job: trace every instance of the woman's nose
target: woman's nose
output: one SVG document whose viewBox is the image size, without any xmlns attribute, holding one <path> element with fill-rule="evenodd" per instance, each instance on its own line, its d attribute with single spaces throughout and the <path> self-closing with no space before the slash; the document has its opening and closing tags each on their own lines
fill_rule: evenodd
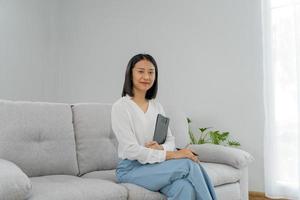
<svg viewBox="0 0 300 200">
<path fill-rule="evenodd" d="M 145 73 L 143 76 L 144 79 L 148 80 L 150 78 L 149 74 Z"/>
</svg>

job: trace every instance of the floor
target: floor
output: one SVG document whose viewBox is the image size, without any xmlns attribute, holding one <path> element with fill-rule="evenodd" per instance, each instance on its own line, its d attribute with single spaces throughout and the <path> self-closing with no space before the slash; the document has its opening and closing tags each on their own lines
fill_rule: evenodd
<svg viewBox="0 0 300 200">
<path fill-rule="evenodd" d="M 272 199 L 265 197 L 264 193 L 259 192 L 255 192 L 251 191 L 249 193 L 249 200 L 272 200 Z M 286 200 L 284 199 L 276 199 L 279 200 Z"/>
</svg>

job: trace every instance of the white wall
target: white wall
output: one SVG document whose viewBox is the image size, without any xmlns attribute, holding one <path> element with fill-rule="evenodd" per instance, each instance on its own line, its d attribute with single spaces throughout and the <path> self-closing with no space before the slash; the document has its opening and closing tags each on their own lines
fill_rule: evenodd
<svg viewBox="0 0 300 200">
<path fill-rule="evenodd" d="M 49 13 L 39 13 L 41 18 L 35 19 L 39 29 L 35 31 L 47 38 L 38 38 L 37 42 L 34 36 L 29 36 L 30 30 L 20 30 L 24 34 L 11 35 L 7 33 L 6 38 L 12 39 L 16 37 L 27 46 L 34 48 L 33 53 L 20 54 L 15 43 L 9 55 L 3 63 L 14 68 L 3 67 L 7 75 L 0 75 L 1 89 L 6 92 L 2 97 L 38 97 L 43 100 L 48 96 L 50 100 L 65 102 L 113 102 L 120 97 L 127 62 L 134 54 L 143 52 L 152 54 L 157 60 L 159 68 L 159 98 L 163 105 L 168 104 L 175 104 L 188 114 L 193 120 L 194 129 L 198 127 L 212 126 L 219 130 L 228 131 L 241 142 L 242 148 L 253 154 L 256 160 L 250 167 L 249 190 L 263 191 L 263 120 L 261 35 L 260 18 L 260 0 L 229 0 L 225 1 L 209 0 L 202 1 L 190 0 L 185 1 L 173 0 L 161 1 L 157 0 L 149 1 L 134 0 L 128 1 L 117 0 L 111 1 L 96 1 L 71 0 L 57 1 L 55 5 L 45 0 L 40 5 L 45 12 L 48 3 L 54 9 Z M 2 86 L 2 84 L 10 84 L 15 74 L 25 83 L 24 87 L 34 85 L 35 91 L 17 93 L 23 89 L 21 82 L 15 82 L 9 87 Z M 14 55 L 33 65 L 23 70 L 26 76 L 32 74 L 32 78 L 28 79 L 19 74 L 23 61 L 12 64 Z M 32 55 L 40 63 L 33 63 L 26 60 L 27 54 Z M 54 25 L 42 22 L 47 22 L 55 14 Z M 18 23 L 23 24 L 24 18 L 14 19 Z M 46 56 L 48 51 L 52 52 L 53 60 Z M 23 42 L 29 37 L 32 42 Z M 32 84 L 41 82 L 43 86 Z M 27 7 L 18 3 L 18 6 L 23 6 L 23 10 Z M 31 8 L 37 8 L 35 3 Z M 24 16 L 31 15 L 24 12 Z M 49 36 L 54 42 L 47 39 Z M 10 87 L 13 92 L 8 92 Z"/>
<path fill-rule="evenodd" d="M 56 46 L 56 15 L 56 1 L 41 1 L 37 0 L 21 1 L 0 0 L 0 98 L 6 99 L 21 100 L 52 101 L 57 99 L 57 73 L 58 67 L 55 63 L 56 59 L 54 54 Z"/>
<path fill-rule="evenodd" d="M 157 60 L 159 67 L 159 98 L 163 104 L 176 104 L 193 119 L 194 128 L 199 127 L 212 126 L 218 129 L 231 132 L 242 144 L 242 148 L 250 152 L 255 156 L 256 160 L 250 167 L 250 190 L 263 191 L 263 118 L 261 38 L 260 15 L 260 0 L 200 1 L 191 0 L 182 2 L 178 0 L 157 1 L 74 1 L 70 0 L 61 5 L 64 13 L 60 21 L 61 39 L 59 43 L 63 45 L 62 60 L 64 72 L 62 79 L 59 100 L 71 102 L 88 101 L 113 102 L 120 97 L 127 61 L 136 53 L 144 52 L 152 54 Z"/>
</svg>

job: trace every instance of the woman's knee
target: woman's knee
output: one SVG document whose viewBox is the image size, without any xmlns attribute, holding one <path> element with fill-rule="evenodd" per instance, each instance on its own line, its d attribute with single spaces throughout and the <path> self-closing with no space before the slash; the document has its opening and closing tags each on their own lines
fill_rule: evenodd
<svg viewBox="0 0 300 200">
<path fill-rule="evenodd" d="M 172 176 L 170 178 L 172 179 L 169 181 L 174 181 L 178 179 L 182 179 L 186 177 L 190 174 L 191 168 L 192 170 L 194 163 L 195 165 L 194 161 L 193 161 L 189 159 L 177 159 L 179 160 L 174 160 L 174 162 L 172 164 Z"/>
<path fill-rule="evenodd" d="M 182 166 L 180 167 L 185 166 L 187 167 L 194 164 L 196 163 L 190 159 L 184 158 L 180 159 L 177 159 L 173 160 L 174 164 L 177 166 Z"/>
<path fill-rule="evenodd" d="M 189 159 L 179 159 L 177 164 L 178 168 L 184 169 L 185 170 L 190 171 L 190 170 L 193 166 L 197 164 L 198 163 L 196 163 L 193 161 Z"/>
</svg>

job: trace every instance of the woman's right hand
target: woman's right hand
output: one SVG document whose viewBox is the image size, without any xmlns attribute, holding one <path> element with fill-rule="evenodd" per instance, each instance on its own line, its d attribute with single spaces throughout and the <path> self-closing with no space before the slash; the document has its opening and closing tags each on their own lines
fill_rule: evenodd
<svg viewBox="0 0 300 200">
<path fill-rule="evenodd" d="M 167 160 L 170 159 L 176 159 L 187 158 L 192 160 L 196 162 L 200 161 L 199 160 L 197 156 L 193 154 L 193 152 L 189 149 L 180 149 L 182 150 L 171 152 L 167 152 Z"/>
</svg>

